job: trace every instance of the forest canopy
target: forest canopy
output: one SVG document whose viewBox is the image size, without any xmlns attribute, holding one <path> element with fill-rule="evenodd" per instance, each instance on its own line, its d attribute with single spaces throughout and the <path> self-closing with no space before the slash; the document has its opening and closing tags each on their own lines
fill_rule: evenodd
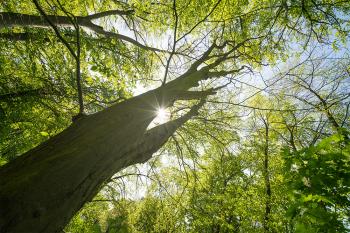
<svg viewBox="0 0 350 233">
<path fill-rule="evenodd" d="M 341 0 L 112 0 L 31 0 L 19 1 L 5 0 L 0 5 L 0 232 L 263 232 L 350 232 L 350 54 L 349 50 L 350 2 Z"/>
</svg>

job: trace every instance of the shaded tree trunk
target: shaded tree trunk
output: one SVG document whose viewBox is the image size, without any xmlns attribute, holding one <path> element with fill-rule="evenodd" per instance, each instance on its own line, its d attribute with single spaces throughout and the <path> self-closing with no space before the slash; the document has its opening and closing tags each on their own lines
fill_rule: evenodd
<svg viewBox="0 0 350 233">
<path fill-rule="evenodd" d="M 0 168 L 0 232 L 60 232 L 71 218 L 84 204 L 95 196 L 103 184 L 109 180 L 113 174 L 130 165 L 146 161 L 165 143 L 175 130 L 196 114 L 199 109 L 204 103 L 203 99 L 208 95 L 215 94 L 214 90 L 221 88 L 225 86 L 205 91 L 187 91 L 191 88 L 198 86 L 198 81 L 216 77 L 220 77 L 242 71 L 246 66 L 228 71 L 218 71 L 214 69 L 228 59 L 233 52 L 244 45 L 244 41 L 234 46 L 211 63 L 200 68 L 198 67 L 211 58 L 210 54 L 215 49 L 222 50 L 227 44 L 219 46 L 214 43 L 196 60 L 184 74 L 158 88 L 110 107 L 98 113 L 80 118 L 64 131 L 9 163 Z M 193 106 L 188 113 L 179 118 L 149 130 L 147 128 L 156 115 L 157 107 L 161 106 L 164 108 L 172 105 L 175 100 L 190 100 L 193 99 L 201 99 L 200 104 Z M 29 16 L 12 13 L 0 13 L 0 18 L 8 18 L 0 22 L 0 27 L 14 25 L 14 18 L 24 20 L 26 25 L 18 26 L 48 26 L 41 16 Z M 60 16 L 49 16 L 55 25 L 64 25 L 68 22 Z M 84 17 L 85 23 L 113 12 L 101 13 Z M 126 39 L 121 35 L 115 34 L 119 38 L 130 42 L 140 47 L 146 47 L 130 38 Z"/>
<path fill-rule="evenodd" d="M 196 85 L 199 79 L 206 79 L 203 71 L 192 71 L 161 87 L 125 101 L 95 114 L 80 118 L 64 131 L 9 163 L 0 168 L 0 232 L 60 232 L 71 218 L 84 204 L 95 196 L 103 184 L 107 181 L 117 172 L 130 165 L 146 161 L 165 143 L 175 130 L 196 114 L 198 110 L 204 103 L 203 98 L 214 92 L 210 91 L 198 92 L 185 90 Z M 193 106 L 188 113 L 177 119 L 148 130 L 147 127 L 156 115 L 157 106 L 169 107 L 174 101 L 180 99 L 202 99 L 198 105 Z"/>
</svg>

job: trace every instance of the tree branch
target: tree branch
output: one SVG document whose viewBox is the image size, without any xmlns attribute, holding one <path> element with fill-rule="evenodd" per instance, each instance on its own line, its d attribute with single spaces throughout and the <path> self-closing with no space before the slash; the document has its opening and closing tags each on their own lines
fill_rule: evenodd
<svg viewBox="0 0 350 233">
<path fill-rule="evenodd" d="M 177 38 L 178 20 L 178 15 L 176 7 L 176 0 L 173 0 L 173 8 L 175 20 L 174 34 L 172 50 L 167 61 L 166 67 L 165 70 L 164 77 L 162 83 L 162 85 L 165 85 L 167 77 L 170 64 L 172 58 L 175 52 L 177 42 L 178 42 L 176 38 Z"/>
<path fill-rule="evenodd" d="M 54 24 L 46 14 L 40 5 L 37 0 L 33 0 L 34 3 L 39 12 L 53 29 L 60 40 L 67 48 L 73 57 L 76 61 L 76 76 L 77 88 L 78 96 L 79 108 L 79 112 L 78 116 L 79 116 L 83 115 L 84 111 L 83 94 L 82 95 L 81 81 L 80 60 L 80 37 L 79 26 L 76 18 L 73 15 L 74 21 L 72 19 L 72 24 L 73 24 L 76 30 L 77 44 L 77 53 L 75 53 L 73 49 L 64 38 L 63 38 L 55 24 Z M 61 5 L 58 0 L 58 2 L 63 10 L 68 16 L 68 14 Z M 69 20 L 71 20 L 69 16 Z"/>
<path fill-rule="evenodd" d="M 80 36 L 80 28 L 79 26 L 77 17 L 65 10 L 65 9 L 59 0 L 57 0 L 58 3 L 61 9 L 67 16 L 70 20 L 74 26 L 76 33 L 76 45 L 77 49 L 76 54 L 76 80 L 78 97 L 79 107 L 79 112 L 77 116 L 75 116 L 75 118 L 80 117 L 84 115 L 84 104 L 82 88 L 81 83 L 81 66 L 80 68 L 81 62 L 81 55 Z"/>
<path fill-rule="evenodd" d="M 44 11 L 40 5 L 37 0 L 32 0 L 40 14 L 42 15 L 47 22 L 53 29 L 55 31 L 56 35 L 59 39 L 67 48 L 71 54 L 76 60 L 77 58 L 77 57 L 73 49 L 72 48 L 64 38 L 63 38 L 55 24 L 54 24 L 48 16 Z"/>
<path fill-rule="evenodd" d="M 204 104 L 206 102 L 204 98 L 196 105 L 192 106 L 189 112 L 180 117 L 176 119 L 155 127 L 148 130 L 139 142 L 135 143 L 131 151 L 127 154 L 134 154 L 137 158 L 137 163 L 143 163 L 150 159 L 153 153 L 155 153 L 161 146 L 165 144 L 171 135 L 179 128 L 190 119 L 194 116 L 197 115 L 199 110 Z"/>
<path fill-rule="evenodd" d="M 58 36 L 57 31 L 58 33 L 57 26 L 61 26 L 65 27 L 74 26 L 74 23 L 71 22 L 69 17 L 64 16 L 50 15 L 46 15 L 42 8 L 39 5 L 37 0 L 33 0 L 42 17 L 40 16 L 23 14 L 8 12 L 0 12 L 0 28 L 5 27 L 11 27 L 18 26 L 22 27 L 26 26 L 39 27 L 44 27 L 51 26 L 59 38 L 63 43 L 62 37 Z M 76 16 L 77 23 L 80 27 L 84 27 L 90 29 L 96 33 L 110 38 L 114 38 L 122 40 L 130 43 L 143 49 L 156 52 L 168 52 L 168 51 L 147 46 L 142 44 L 136 40 L 127 36 L 112 32 L 105 31 L 102 27 L 92 23 L 91 19 L 96 19 L 110 15 L 120 12 L 120 15 L 125 14 L 130 14 L 130 11 L 123 11 L 113 10 L 111 11 L 102 12 L 91 15 L 85 16 Z"/>
<path fill-rule="evenodd" d="M 86 16 L 84 18 L 89 20 L 93 20 L 105 17 L 107 16 L 116 15 L 122 16 L 123 15 L 129 15 L 135 12 L 131 9 L 129 10 L 124 11 L 122 10 L 111 10 L 97 13 Z"/>
</svg>

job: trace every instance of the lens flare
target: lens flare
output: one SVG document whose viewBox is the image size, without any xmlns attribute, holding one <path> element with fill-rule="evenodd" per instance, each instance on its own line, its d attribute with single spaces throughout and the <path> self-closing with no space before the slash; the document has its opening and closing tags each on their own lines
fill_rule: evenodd
<svg viewBox="0 0 350 233">
<path fill-rule="evenodd" d="M 157 112 L 157 117 L 159 121 L 166 121 L 168 117 L 168 114 L 166 110 L 162 108 L 159 108 Z"/>
</svg>

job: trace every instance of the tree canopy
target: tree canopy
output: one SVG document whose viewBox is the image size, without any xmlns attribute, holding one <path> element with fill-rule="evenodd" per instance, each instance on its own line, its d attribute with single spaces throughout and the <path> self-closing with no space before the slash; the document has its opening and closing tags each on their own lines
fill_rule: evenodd
<svg viewBox="0 0 350 233">
<path fill-rule="evenodd" d="M 133 0 L 75 1 L 57 0 L 33 0 L 19 1 L 5 0 L 0 6 L 0 232 L 157 232 L 346 232 L 350 230 L 350 147 L 349 143 L 350 65 L 348 46 L 350 21 L 350 2 L 340 0 L 197 0 L 145 1 Z"/>
</svg>

